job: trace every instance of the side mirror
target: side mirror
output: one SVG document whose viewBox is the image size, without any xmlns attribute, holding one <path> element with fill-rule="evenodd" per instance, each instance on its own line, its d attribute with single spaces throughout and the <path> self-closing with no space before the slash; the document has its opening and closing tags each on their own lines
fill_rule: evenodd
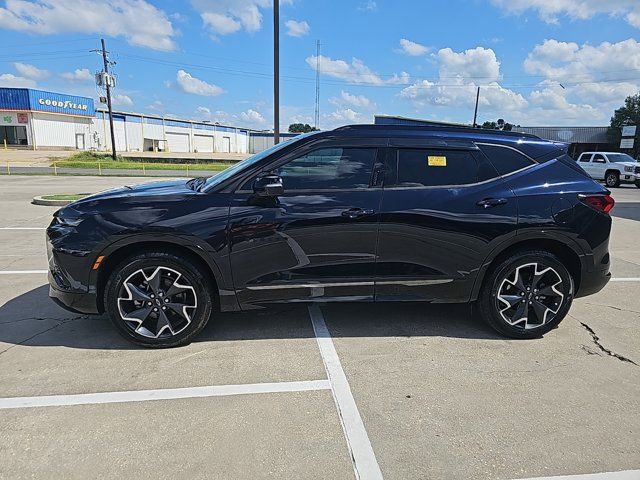
<svg viewBox="0 0 640 480">
<path fill-rule="evenodd" d="M 284 194 L 284 189 L 282 180 L 279 176 L 270 174 L 262 177 L 257 178 L 254 182 L 253 187 L 254 193 L 260 196 L 274 197 Z"/>
</svg>

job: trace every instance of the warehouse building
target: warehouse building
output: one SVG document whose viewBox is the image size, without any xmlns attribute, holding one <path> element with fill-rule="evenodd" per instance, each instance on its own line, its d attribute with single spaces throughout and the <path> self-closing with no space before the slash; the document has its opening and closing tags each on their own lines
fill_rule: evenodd
<svg viewBox="0 0 640 480">
<path fill-rule="evenodd" d="M 70 149 L 106 151 L 111 149 L 111 138 L 108 114 L 105 109 L 95 109 L 93 98 L 69 95 L 32 89 L 16 88 L 0 88 L 0 143 L 6 142 L 7 146 L 35 149 Z M 249 153 L 249 140 L 252 130 L 202 121 L 197 121 L 127 112 L 114 112 L 114 129 L 116 150 L 120 152 L 153 151 L 180 152 L 204 152 Z"/>
</svg>

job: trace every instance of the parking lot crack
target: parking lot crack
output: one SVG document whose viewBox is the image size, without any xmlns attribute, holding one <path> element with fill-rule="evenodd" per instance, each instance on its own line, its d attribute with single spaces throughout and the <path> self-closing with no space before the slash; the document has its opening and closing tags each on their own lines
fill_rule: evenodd
<svg viewBox="0 0 640 480">
<path fill-rule="evenodd" d="M 60 321 L 54 325 L 46 329 L 36 333 L 25 339 L 19 342 L 17 342 L 5 349 L 0 352 L 0 356 L 7 352 L 16 347 L 25 344 L 31 340 L 39 336 L 57 328 L 65 324 L 76 320 L 88 318 L 86 316 L 82 315 L 75 317 L 71 318 Z M 41 319 L 36 318 L 32 318 L 29 320 L 49 320 L 45 318 Z M 55 320 L 54 318 L 50 320 Z"/>
<path fill-rule="evenodd" d="M 595 332 L 590 326 L 583 322 L 579 321 L 583 328 L 589 333 L 591 337 L 593 342 L 599 350 L 607 355 L 615 358 L 623 362 L 631 364 L 635 366 L 640 366 L 635 362 L 629 358 L 615 352 L 605 347 L 600 341 L 600 339 Z M 584 348 L 590 355 L 595 353 L 589 349 Z"/>
<path fill-rule="evenodd" d="M 638 315 L 640 315 L 640 311 L 622 308 L 620 307 L 611 305 L 596 303 L 585 302 L 586 305 L 603 307 L 608 308 L 615 309 L 613 310 L 619 311 L 637 314 Z"/>
</svg>

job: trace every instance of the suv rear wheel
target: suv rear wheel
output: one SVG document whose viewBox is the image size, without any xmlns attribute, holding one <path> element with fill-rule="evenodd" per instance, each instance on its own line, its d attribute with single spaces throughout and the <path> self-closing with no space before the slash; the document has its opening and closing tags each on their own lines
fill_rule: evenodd
<svg viewBox="0 0 640 480">
<path fill-rule="evenodd" d="M 607 187 L 614 188 L 618 187 L 620 184 L 620 177 L 618 172 L 614 171 L 608 171 L 605 176 L 605 182 L 607 186 Z"/>
<path fill-rule="evenodd" d="M 188 343 L 206 326 L 213 309 L 212 286 L 206 274 L 190 261 L 167 252 L 148 252 L 129 257 L 119 264 L 112 272 L 106 285 L 104 303 L 110 318 L 117 329 L 126 339 L 142 346 L 155 348 L 181 346 Z"/>
<path fill-rule="evenodd" d="M 525 339 L 539 337 L 556 327 L 569 311 L 573 297 L 573 280 L 567 269 L 555 255 L 544 251 L 522 251 L 516 253 L 496 266 L 485 280 L 478 303 L 481 316 L 492 327 L 500 333 L 508 337 Z"/>
</svg>

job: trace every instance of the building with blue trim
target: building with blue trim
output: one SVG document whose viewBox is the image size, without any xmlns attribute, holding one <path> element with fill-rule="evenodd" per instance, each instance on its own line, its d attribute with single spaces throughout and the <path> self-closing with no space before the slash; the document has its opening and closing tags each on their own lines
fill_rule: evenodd
<svg viewBox="0 0 640 480">
<path fill-rule="evenodd" d="M 6 141 L 7 145 L 35 149 L 68 149 L 109 151 L 111 147 L 111 137 L 107 111 L 102 108 L 95 109 L 93 98 L 22 88 L 0 88 L 0 144 Z M 114 129 L 116 150 L 122 152 L 149 151 L 250 153 L 250 135 L 262 133 L 249 129 L 208 122 L 116 111 L 114 115 Z"/>
</svg>

